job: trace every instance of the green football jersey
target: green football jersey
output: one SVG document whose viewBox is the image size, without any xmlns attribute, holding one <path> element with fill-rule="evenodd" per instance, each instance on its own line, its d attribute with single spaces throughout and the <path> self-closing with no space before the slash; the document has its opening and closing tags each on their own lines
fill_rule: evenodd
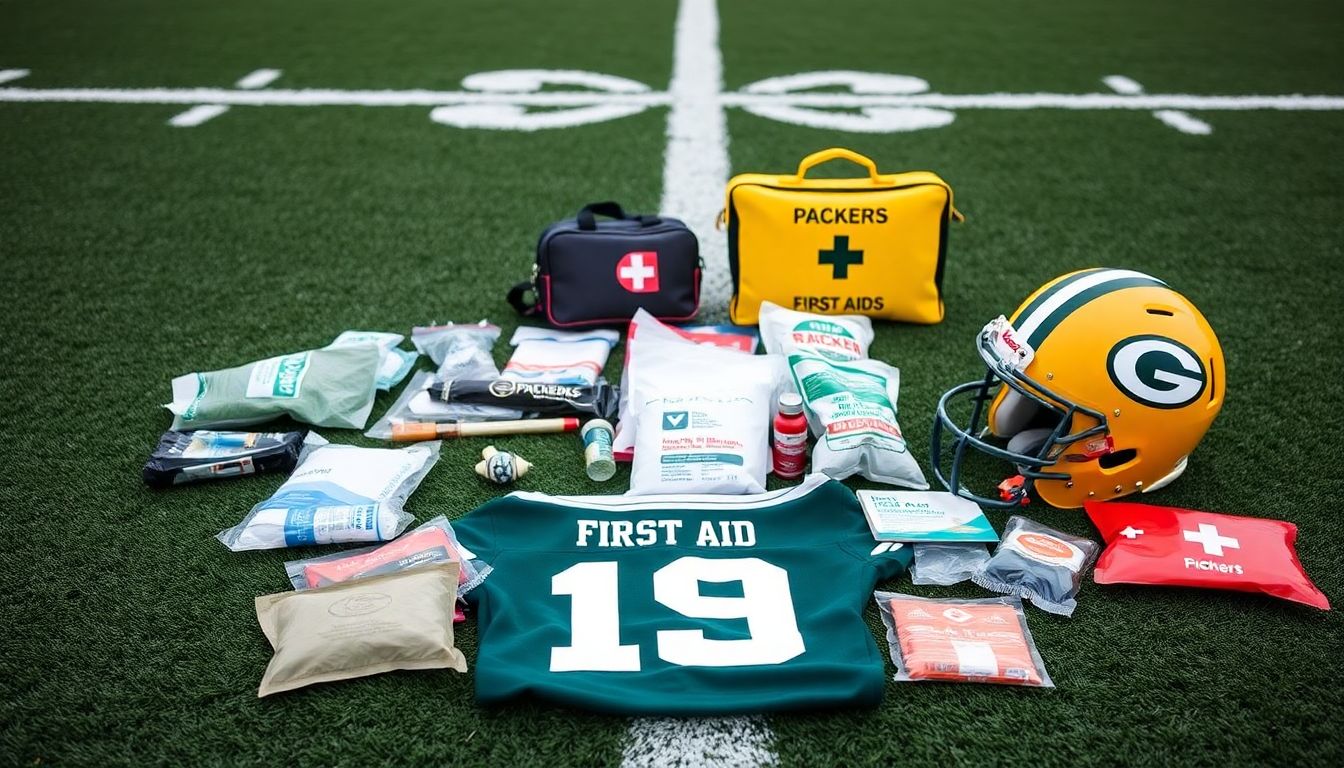
<svg viewBox="0 0 1344 768">
<path fill-rule="evenodd" d="M 909 546 L 875 543 L 855 495 L 844 485 L 816 474 L 792 489 L 748 496 L 612 496 L 564 497 L 518 492 L 487 503 L 453 524 L 461 544 L 494 567 L 490 577 L 467 597 L 476 604 L 479 642 L 475 673 L 477 700 L 485 705 L 528 695 L 579 708 L 626 714 L 692 715 L 878 705 L 884 689 L 884 661 L 861 614 L 877 582 L 900 573 L 912 559 Z"/>
</svg>

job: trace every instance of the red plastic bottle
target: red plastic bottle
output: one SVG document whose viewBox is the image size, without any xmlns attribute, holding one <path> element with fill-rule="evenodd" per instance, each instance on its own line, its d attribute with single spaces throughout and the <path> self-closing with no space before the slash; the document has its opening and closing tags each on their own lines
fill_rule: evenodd
<svg viewBox="0 0 1344 768">
<path fill-rule="evenodd" d="M 778 399 L 778 413 L 773 422 L 772 456 L 774 474 L 783 479 L 795 479 L 803 476 L 807 463 L 807 444 L 808 428 L 806 419 L 803 413 L 803 400 L 797 393 L 784 393 Z"/>
</svg>

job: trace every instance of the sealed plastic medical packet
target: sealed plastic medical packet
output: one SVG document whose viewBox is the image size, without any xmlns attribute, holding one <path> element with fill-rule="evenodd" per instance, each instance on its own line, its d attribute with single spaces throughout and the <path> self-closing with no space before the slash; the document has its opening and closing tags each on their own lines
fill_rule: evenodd
<svg viewBox="0 0 1344 768">
<path fill-rule="evenodd" d="M 300 422 L 323 427 L 363 429 L 372 409 L 383 351 L 376 343 L 368 342 L 305 351 L 278 356 L 228 369 L 186 374 L 172 380 L 172 401 L 164 406 L 174 414 L 172 429 L 179 430 L 244 426 L 263 422 L 286 415 Z"/>
<path fill-rule="evenodd" d="M 388 541 L 400 534 L 414 517 L 402 510 L 405 502 L 437 460 L 441 444 L 437 441 L 421 442 L 406 448 L 384 449 L 331 444 L 315 433 L 309 433 L 297 469 L 270 498 L 256 505 L 240 523 L 219 533 L 216 538 L 233 551 L 280 548 L 315 544 Z"/>
<path fill-rule="evenodd" d="M 242 476 L 257 473 L 291 471 L 297 463 L 305 432 L 261 433 L 198 430 L 188 432 L 166 431 L 141 472 L 147 486 L 159 488 L 205 480 Z"/>
</svg>

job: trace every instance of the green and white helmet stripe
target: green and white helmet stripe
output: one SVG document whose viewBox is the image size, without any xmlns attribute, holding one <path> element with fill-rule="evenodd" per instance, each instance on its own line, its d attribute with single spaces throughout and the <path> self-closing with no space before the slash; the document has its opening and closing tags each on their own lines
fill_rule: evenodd
<svg viewBox="0 0 1344 768">
<path fill-rule="evenodd" d="M 1058 324 L 1078 308 L 1099 297 L 1125 288 L 1141 286 L 1166 286 L 1161 280 L 1136 271 L 1100 268 L 1078 272 L 1060 281 L 1033 299 L 1031 303 L 1014 316 L 1011 321 L 1019 339 L 1024 339 L 1033 348 L 1038 347 L 1041 343 Z"/>
</svg>

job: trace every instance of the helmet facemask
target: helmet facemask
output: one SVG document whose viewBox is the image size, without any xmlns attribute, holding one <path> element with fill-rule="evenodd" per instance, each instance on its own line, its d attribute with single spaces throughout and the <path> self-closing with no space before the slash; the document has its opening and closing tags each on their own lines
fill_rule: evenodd
<svg viewBox="0 0 1344 768">
<path fill-rule="evenodd" d="M 1081 445 L 1081 458 L 1092 459 L 1108 454 L 1112 447 L 1106 415 L 1068 399 L 1025 372 L 1034 357 L 1033 349 L 1014 338 L 1013 328 L 1002 315 L 980 331 L 977 348 L 988 369 L 984 379 L 959 385 L 940 397 L 933 431 L 931 461 L 935 477 L 954 492 L 987 507 L 1010 509 L 1027 503 L 1033 485 L 1039 480 L 1073 482 L 1062 458 L 1068 446 Z M 1017 472 L 1000 483 L 997 498 L 973 493 L 962 485 L 961 470 L 968 447 L 988 457 L 1012 463 Z M 944 428 L 949 432 L 952 444 L 950 473 L 943 474 Z M 963 428 L 952 418 L 948 407 L 963 408 L 969 403 L 970 417 Z M 999 446 L 984 438 L 991 433 L 1007 443 Z"/>
</svg>

